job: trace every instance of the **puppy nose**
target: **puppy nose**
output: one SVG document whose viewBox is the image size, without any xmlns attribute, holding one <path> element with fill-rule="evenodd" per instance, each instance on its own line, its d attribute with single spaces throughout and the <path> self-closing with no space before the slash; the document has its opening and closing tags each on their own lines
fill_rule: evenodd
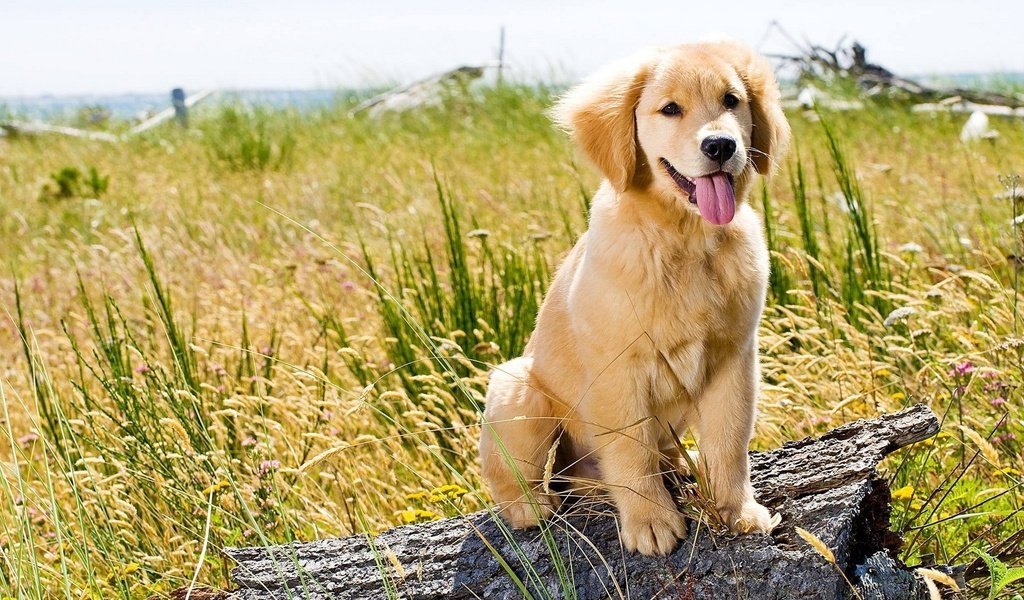
<svg viewBox="0 0 1024 600">
<path fill-rule="evenodd" d="M 735 152 L 737 145 L 735 139 L 730 136 L 718 135 L 712 135 L 707 137 L 701 142 L 700 147 L 701 151 L 709 158 L 719 163 L 720 165 L 732 157 Z"/>
</svg>

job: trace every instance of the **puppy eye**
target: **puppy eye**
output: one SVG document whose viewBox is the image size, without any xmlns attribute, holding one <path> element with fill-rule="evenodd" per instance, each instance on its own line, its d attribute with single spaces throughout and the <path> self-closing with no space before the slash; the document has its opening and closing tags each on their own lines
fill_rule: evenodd
<svg viewBox="0 0 1024 600">
<path fill-rule="evenodd" d="M 739 105 L 739 100 L 737 96 L 731 93 L 726 93 L 723 99 L 723 105 L 728 109 L 732 109 Z"/>
<path fill-rule="evenodd" d="M 670 102 L 660 109 L 660 113 L 667 116 L 673 116 L 681 114 L 682 110 L 676 102 Z"/>
</svg>

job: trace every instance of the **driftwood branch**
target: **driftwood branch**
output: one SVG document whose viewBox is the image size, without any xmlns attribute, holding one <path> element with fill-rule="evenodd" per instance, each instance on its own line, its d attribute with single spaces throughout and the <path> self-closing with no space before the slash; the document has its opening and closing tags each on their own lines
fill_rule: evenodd
<svg viewBox="0 0 1024 600">
<path fill-rule="evenodd" d="M 778 22 L 773 22 L 769 28 L 769 33 L 776 31 L 792 46 L 793 52 L 784 54 L 768 54 L 773 58 L 795 67 L 798 71 L 801 79 L 812 80 L 850 79 L 856 82 L 865 96 L 887 95 L 906 99 L 918 104 L 927 102 L 928 110 L 950 110 L 950 106 L 965 103 L 985 107 L 992 113 L 1020 117 L 1020 113 L 996 111 L 995 107 L 1024 107 L 1024 96 L 1012 93 L 1003 93 L 958 87 L 940 87 L 900 76 L 883 66 L 868 60 L 866 47 L 854 40 L 847 45 L 845 37 L 840 39 L 832 49 L 805 41 L 800 42 L 782 28 Z M 954 97 L 959 103 L 949 102 Z"/>
<path fill-rule="evenodd" d="M 485 512 L 390 530 L 374 537 L 360 536 L 264 548 L 229 548 L 224 552 L 237 563 L 231 574 L 237 589 L 228 597 L 238 600 L 298 598 L 362 599 L 396 597 L 415 599 L 562 597 L 567 584 L 580 600 L 604 598 L 845 598 L 852 592 L 840 573 L 796 535 L 794 526 L 813 532 L 833 550 L 839 567 L 855 582 L 864 600 L 928 597 L 921 581 L 891 557 L 901 540 L 889 530 L 889 488 L 876 472 L 877 464 L 889 453 L 936 434 L 939 422 L 927 407 L 919 405 L 894 414 L 846 425 L 817 438 L 790 443 L 770 452 L 750 454 L 757 499 L 782 515 L 782 524 L 770 535 L 725 535 L 692 524 L 688 535 L 671 556 L 652 558 L 623 551 L 612 508 L 567 511 L 552 522 L 545 537 L 539 530 L 510 531 Z"/>
<path fill-rule="evenodd" d="M 172 107 L 163 110 L 135 126 L 127 132 L 126 136 L 135 135 L 147 131 L 176 116 L 176 109 Z M 184 107 L 189 108 L 214 95 L 214 91 L 201 91 L 184 99 Z"/>
</svg>

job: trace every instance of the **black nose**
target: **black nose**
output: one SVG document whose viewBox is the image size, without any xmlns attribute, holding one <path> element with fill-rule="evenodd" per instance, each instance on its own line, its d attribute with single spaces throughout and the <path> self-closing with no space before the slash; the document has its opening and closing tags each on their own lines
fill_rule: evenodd
<svg viewBox="0 0 1024 600">
<path fill-rule="evenodd" d="M 714 135 L 706 137 L 701 143 L 700 146 L 701 151 L 709 158 L 719 163 L 720 165 L 732 157 L 735 152 L 737 145 L 735 139 L 729 136 Z"/>
</svg>

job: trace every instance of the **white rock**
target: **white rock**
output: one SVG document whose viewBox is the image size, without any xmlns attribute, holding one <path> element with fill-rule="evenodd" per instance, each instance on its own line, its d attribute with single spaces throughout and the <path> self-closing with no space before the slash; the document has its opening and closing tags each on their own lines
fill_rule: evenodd
<svg viewBox="0 0 1024 600">
<path fill-rule="evenodd" d="M 800 106 L 807 109 L 813 108 L 816 99 L 819 94 L 818 90 L 812 86 L 807 86 L 801 89 L 797 97 L 797 101 Z"/>
<path fill-rule="evenodd" d="M 967 143 L 983 139 L 990 139 L 998 136 L 998 132 L 989 129 L 989 119 L 986 113 L 979 111 L 974 111 L 967 120 L 961 132 L 960 137 L 962 142 Z"/>
</svg>

